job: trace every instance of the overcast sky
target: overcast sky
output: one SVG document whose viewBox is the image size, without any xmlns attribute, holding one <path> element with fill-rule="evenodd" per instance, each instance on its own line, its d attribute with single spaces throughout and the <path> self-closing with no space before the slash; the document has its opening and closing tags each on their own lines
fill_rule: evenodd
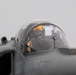
<svg viewBox="0 0 76 75">
<path fill-rule="evenodd" d="M 34 21 L 39 20 L 39 21 L 43 20 L 48 21 L 57 25 L 62 28 L 65 33 L 67 37 L 67 39 L 69 43 L 70 47 L 75 47 L 76 49 L 76 0 L 0 0 L 0 39 L 2 36 L 6 36 L 9 40 L 12 36 L 16 36 L 14 35 L 18 32 L 22 25 L 30 21 Z"/>
</svg>

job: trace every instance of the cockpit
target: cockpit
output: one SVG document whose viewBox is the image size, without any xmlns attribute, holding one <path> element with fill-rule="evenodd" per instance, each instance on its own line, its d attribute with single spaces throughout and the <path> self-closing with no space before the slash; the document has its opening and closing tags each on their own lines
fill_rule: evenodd
<svg viewBox="0 0 76 75">
<path fill-rule="evenodd" d="M 22 27 L 22 28 L 18 34 L 16 38 L 16 40 L 19 46 L 23 48 L 20 48 L 24 50 L 22 51 L 26 51 L 28 53 L 32 52 L 36 52 L 40 51 L 49 50 L 51 48 L 58 48 L 63 47 L 64 48 L 68 47 L 68 44 L 66 40 L 66 36 L 64 32 L 58 27 L 57 26 L 50 23 L 40 23 L 38 24 L 34 23 L 36 24 L 32 23 L 31 24 L 25 27 Z"/>
</svg>

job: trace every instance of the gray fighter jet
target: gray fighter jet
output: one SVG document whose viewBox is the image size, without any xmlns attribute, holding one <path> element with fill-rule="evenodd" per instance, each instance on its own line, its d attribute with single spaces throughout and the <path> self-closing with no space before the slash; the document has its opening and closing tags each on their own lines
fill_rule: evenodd
<svg viewBox="0 0 76 75">
<path fill-rule="evenodd" d="M 11 38 L 12 39 L 8 41 L 6 37 L 2 37 L 1 40 L 2 43 L 0 45 L 0 75 L 76 75 L 76 49 L 70 49 L 68 43 L 66 39 L 66 35 L 65 34 L 62 30 L 62 29 L 55 25 L 51 23 L 43 21 L 39 22 L 41 21 L 35 21 L 37 22 L 28 23 L 30 24 L 25 24 L 20 30 L 16 36 Z"/>
</svg>

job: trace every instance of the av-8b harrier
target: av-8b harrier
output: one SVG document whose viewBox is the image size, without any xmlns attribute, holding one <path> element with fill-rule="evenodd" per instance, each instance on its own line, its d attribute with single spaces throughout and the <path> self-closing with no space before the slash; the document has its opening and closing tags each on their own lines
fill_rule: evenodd
<svg viewBox="0 0 76 75">
<path fill-rule="evenodd" d="M 36 21 L 37 22 L 33 22 L 26 25 L 21 28 L 19 32 L 16 36 L 11 38 L 12 39 L 8 41 L 6 37 L 2 37 L 1 39 L 2 43 L 0 45 L 0 75 L 76 75 L 76 49 L 70 49 L 68 44 L 66 40 L 66 36 L 64 32 L 57 26 L 51 23 L 43 21 L 42 22 Z"/>
</svg>

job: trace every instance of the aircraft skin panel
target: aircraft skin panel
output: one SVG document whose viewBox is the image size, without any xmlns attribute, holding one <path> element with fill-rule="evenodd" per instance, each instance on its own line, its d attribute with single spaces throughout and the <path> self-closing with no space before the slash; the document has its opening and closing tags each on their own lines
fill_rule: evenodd
<svg viewBox="0 0 76 75">
<path fill-rule="evenodd" d="M 59 75 L 62 75 L 60 74 L 65 75 L 76 75 L 76 64 L 75 66 L 76 62 L 76 56 L 74 56 L 70 58 L 70 56 L 65 57 L 65 55 L 63 59 L 63 60 L 59 62 L 59 64 L 57 66 L 55 73 Z"/>
<path fill-rule="evenodd" d="M 14 45 L 14 41 L 12 41 L 8 43 L 3 45 L 0 45 L 0 56 L 6 53 L 10 53 L 13 52 L 14 54 L 15 50 L 15 47 L 12 45 Z"/>
<path fill-rule="evenodd" d="M 25 62 L 23 63 L 24 65 L 23 67 L 20 67 L 23 68 L 23 72 L 19 74 L 19 73 L 17 75 L 20 75 L 21 74 L 21 75 L 26 75 L 27 74 L 27 75 L 50 75 L 50 74 L 54 74 L 55 69 L 60 60 L 60 59 L 59 59 L 60 55 L 59 56 L 57 56 L 58 54 L 57 53 L 51 53 L 51 51 L 50 52 L 46 52 L 46 53 L 44 52 L 44 53 L 35 54 L 33 55 L 32 53 L 31 55 L 25 56 Z M 24 73 L 24 74 L 22 74 L 22 73 Z M 55 55 L 56 54 L 56 55 Z M 54 55 L 55 55 L 55 56 Z M 16 69 L 17 69 L 17 68 Z"/>
<path fill-rule="evenodd" d="M 76 74 L 76 70 L 75 72 L 76 68 L 76 64 L 75 66 L 76 62 L 76 56 L 72 55 L 74 56 L 66 55 L 66 56 L 57 52 L 51 52 L 50 50 L 50 52 L 38 54 L 34 55 L 36 54 L 32 55 L 32 54 L 25 57 L 26 58 L 24 64 L 26 66 L 23 66 L 23 71 L 25 71 L 21 73 L 25 73 L 21 75 L 27 75 L 25 74 L 30 75 L 51 75 L 49 74 L 56 75 L 69 75 L 67 74 L 71 75 Z"/>
</svg>

